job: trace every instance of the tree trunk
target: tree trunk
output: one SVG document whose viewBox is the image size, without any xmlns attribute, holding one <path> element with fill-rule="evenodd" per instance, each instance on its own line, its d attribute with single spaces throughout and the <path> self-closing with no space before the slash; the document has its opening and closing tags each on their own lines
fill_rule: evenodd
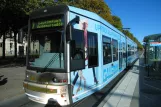
<svg viewBox="0 0 161 107">
<path fill-rule="evenodd" d="M 17 32 L 14 32 L 14 53 L 16 59 L 17 57 Z"/>
<path fill-rule="evenodd" d="M 5 41 L 6 37 L 5 36 L 5 32 L 3 35 L 3 54 L 2 58 L 5 59 Z"/>
</svg>

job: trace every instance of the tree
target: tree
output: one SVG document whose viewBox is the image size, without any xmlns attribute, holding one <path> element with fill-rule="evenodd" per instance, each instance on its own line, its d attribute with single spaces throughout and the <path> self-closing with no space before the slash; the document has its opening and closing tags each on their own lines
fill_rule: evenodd
<svg viewBox="0 0 161 107">
<path fill-rule="evenodd" d="M 17 57 L 17 43 L 16 36 L 18 32 L 18 29 L 25 25 L 27 21 L 27 20 L 26 16 L 27 17 L 24 11 L 23 10 L 27 1 L 28 0 L 6 0 L 3 5 L 3 8 L 1 9 L 1 13 L 0 17 L 1 21 L 1 30 L 0 28 L 1 33 L 5 34 L 6 32 L 10 30 L 14 32 L 14 36 L 15 50 L 15 57 Z M 5 40 L 6 37 L 3 34 Z M 4 42 L 3 44 L 5 44 Z M 4 49 L 3 51 L 5 51 Z M 3 46 L 4 48 L 4 45 Z"/>
<path fill-rule="evenodd" d="M 25 6 L 24 11 L 28 16 L 31 12 L 40 8 L 42 8 L 46 6 L 53 6 L 59 3 L 55 2 L 53 1 L 55 0 L 28 0 L 28 1 Z M 60 2 L 62 0 L 58 1 Z"/>
<path fill-rule="evenodd" d="M 102 0 L 101 1 L 99 0 L 74 0 L 74 2 L 70 2 L 69 4 L 76 7 L 88 10 L 96 13 L 106 20 L 107 21 L 112 24 L 113 22 L 113 21 L 110 10 L 108 6 L 109 5 L 105 5 L 107 4 Z"/>
<path fill-rule="evenodd" d="M 123 28 L 122 25 L 121 19 L 117 16 L 112 16 L 113 22 L 113 26 L 117 28 L 118 30 L 122 31 Z"/>
<path fill-rule="evenodd" d="M 134 37 L 132 33 L 129 32 L 131 31 L 126 30 L 122 30 L 122 32 L 136 43 L 138 47 L 138 49 L 141 49 L 142 51 L 143 47 L 140 42 L 135 38 L 137 37 Z"/>
<path fill-rule="evenodd" d="M 0 4 L 0 38 L 1 38 L 3 34 L 3 46 L 2 44 L 3 48 L 2 53 L 2 57 L 5 58 L 5 35 L 9 28 L 8 29 L 8 24 L 6 19 L 4 18 L 3 14 L 2 14 L 6 5 L 6 1 L 4 0 L 2 0 Z"/>
</svg>

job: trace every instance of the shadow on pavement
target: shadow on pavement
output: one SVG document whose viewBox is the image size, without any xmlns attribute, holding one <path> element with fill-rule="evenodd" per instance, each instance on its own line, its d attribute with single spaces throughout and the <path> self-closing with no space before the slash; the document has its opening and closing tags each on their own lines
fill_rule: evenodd
<svg viewBox="0 0 161 107">
<path fill-rule="evenodd" d="M 48 104 L 45 105 L 45 107 L 61 107 L 58 103 L 51 99 L 51 100 L 48 101 Z"/>
<path fill-rule="evenodd" d="M 161 76 L 159 72 L 154 72 L 153 70 L 153 73 L 150 69 L 149 74 L 149 76 L 146 68 L 145 70 L 145 67 L 140 67 L 139 83 L 139 87 L 140 93 L 139 91 L 140 95 L 140 101 L 139 99 L 140 104 L 140 107 L 161 107 L 161 102 L 160 104 L 161 98 Z M 144 65 L 144 58 L 140 58 L 140 64 L 138 65 Z"/>
<path fill-rule="evenodd" d="M 0 58 L 0 68 L 14 67 L 22 67 L 26 65 L 26 58 L 16 58 L 8 57 L 4 59 Z"/>
<path fill-rule="evenodd" d="M 1 80 L 0 78 L 0 86 L 6 84 L 8 80 L 6 79 L 8 78 L 4 78 Z"/>
</svg>

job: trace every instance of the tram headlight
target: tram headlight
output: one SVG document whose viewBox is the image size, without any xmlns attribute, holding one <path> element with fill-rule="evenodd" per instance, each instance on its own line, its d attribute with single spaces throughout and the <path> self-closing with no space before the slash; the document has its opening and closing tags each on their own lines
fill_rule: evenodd
<svg viewBox="0 0 161 107">
<path fill-rule="evenodd" d="M 61 79 L 53 78 L 52 81 L 58 83 L 67 83 L 67 79 Z"/>
<path fill-rule="evenodd" d="M 53 82 L 57 82 L 58 80 L 55 78 L 52 79 Z"/>
<path fill-rule="evenodd" d="M 66 97 L 66 94 L 61 94 L 62 99 L 64 97 Z"/>
</svg>

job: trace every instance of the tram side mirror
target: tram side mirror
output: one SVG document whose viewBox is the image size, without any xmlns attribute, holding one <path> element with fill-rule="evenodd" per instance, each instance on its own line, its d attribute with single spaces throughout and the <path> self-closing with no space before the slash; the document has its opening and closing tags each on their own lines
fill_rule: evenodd
<svg viewBox="0 0 161 107">
<path fill-rule="evenodd" d="M 75 18 L 75 23 L 79 24 L 80 18 L 81 17 L 77 16 Z"/>
<path fill-rule="evenodd" d="M 18 43 L 23 43 L 23 39 L 24 35 L 23 29 L 20 29 L 18 33 Z"/>
<path fill-rule="evenodd" d="M 76 45 L 75 40 L 71 40 L 70 43 L 71 47 L 71 51 L 72 55 L 75 53 L 76 49 Z"/>
<path fill-rule="evenodd" d="M 68 24 L 66 30 L 66 41 L 71 41 L 72 39 L 72 32 L 73 28 L 72 25 Z"/>
<path fill-rule="evenodd" d="M 66 41 L 71 41 L 72 39 L 72 32 L 74 28 L 73 29 L 73 24 L 79 24 L 80 19 L 79 16 L 77 16 L 69 22 L 66 28 Z"/>
</svg>

